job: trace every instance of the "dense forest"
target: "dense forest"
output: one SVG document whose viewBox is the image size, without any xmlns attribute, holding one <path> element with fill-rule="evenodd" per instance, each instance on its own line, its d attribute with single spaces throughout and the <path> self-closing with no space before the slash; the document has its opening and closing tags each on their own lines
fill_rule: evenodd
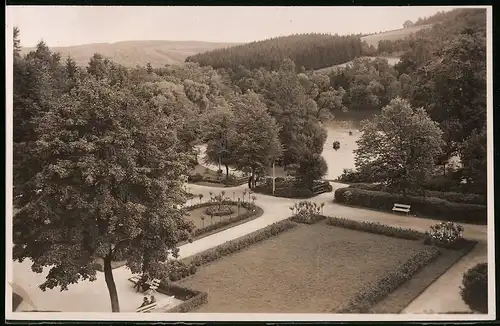
<svg viewBox="0 0 500 326">
<path fill-rule="evenodd" d="M 441 12 L 424 20 L 421 24 L 417 22 L 420 25 L 433 24 L 431 28 L 426 28 L 419 31 L 404 38 L 395 40 L 382 40 L 378 42 L 377 53 L 380 55 L 402 55 L 403 59 L 413 57 L 413 60 L 425 61 L 434 53 L 449 39 L 455 37 L 462 32 L 465 28 L 469 28 L 476 33 L 485 35 L 486 31 L 486 9 L 455 9 L 447 12 Z"/>
<path fill-rule="evenodd" d="M 207 65 L 216 68 L 236 69 L 242 66 L 251 69 L 262 67 L 271 70 L 277 70 L 284 59 L 291 59 L 301 71 L 318 69 L 347 62 L 355 58 L 376 51 L 362 42 L 359 35 L 344 36 L 324 34 L 315 34 L 311 33 L 279 37 L 211 51 L 202 53 L 186 58 L 186 62 L 196 62 L 203 66 Z"/>
</svg>

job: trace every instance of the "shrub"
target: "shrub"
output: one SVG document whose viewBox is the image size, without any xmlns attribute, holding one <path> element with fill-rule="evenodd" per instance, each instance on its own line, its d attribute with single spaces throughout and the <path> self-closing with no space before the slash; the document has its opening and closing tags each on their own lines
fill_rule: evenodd
<svg viewBox="0 0 500 326">
<path fill-rule="evenodd" d="M 276 186 L 274 195 L 275 197 L 292 198 L 304 199 L 314 197 L 312 190 L 294 185 L 285 180 L 283 183 L 274 185 Z M 273 195 L 272 190 L 272 179 L 270 184 L 267 180 L 264 185 L 261 185 L 251 189 L 257 193 L 269 195 Z"/>
<path fill-rule="evenodd" d="M 436 245 L 444 247 L 452 247 L 460 241 L 463 240 L 463 226 L 459 225 L 452 222 L 441 222 L 430 227 L 430 231 L 426 232 L 427 238 L 427 243 Z"/>
<path fill-rule="evenodd" d="M 438 257 L 441 253 L 439 249 L 435 247 L 429 247 L 415 254 L 403 264 L 398 267 L 374 285 L 359 293 L 341 309 L 337 313 L 367 313 L 372 306 L 387 297 L 393 291 L 411 278 L 415 274 Z"/>
<path fill-rule="evenodd" d="M 325 217 L 321 215 L 321 206 L 311 202 L 307 201 L 303 201 L 296 203 L 290 208 L 295 215 L 290 219 L 295 222 L 308 224 L 312 224 L 325 218 Z"/>
<path fill-rule="evenodd" d="M 487 220 L 487 209 L 485 205 L 463 204 L 450 202 L 442 199 L 431 197 L 424 197 L 406 196 L 378 191 L 373 191 L 356 188 L 346 187 L 335 190 L 335 201 L 342 203 L 347 203 L 380 210 L 391 211 L 394 203 L 411 205 L 411 212 L 413 213 L 444 220 L 477 224 L 486 224 Z M 347 202 L 344 193 L 348 191 L 351 193 Z"/>
<path fill-rule="evenodd" d="M 460 290 L 461 296 L 465 303 L 473 310 L 482 313 L 488 313 L 488 281 L 487 277 L 488 273 L 487 267 L 487 263 L 480 263 L 470 269 L 464 274 Z"/>
<path fill-rule="evenodd" d="M 243 249 L 253 244 L 269 238 L 297 226 L 297 224 L 288 219 L 270 225 L 264 228 L 234 240 L 225 243 L 216 247 L 212 248 L 188 258 L 189 262 L 191 263 L 195 261 L 202 265 L 206 264 Z"/>
<path fill-rule="evenodd" d="M 288 187 L 286 188 L 280 188 L 275 190 L 275 197 L 294 198 L 299 198 L 301 199 L 310 198 L 314 196 L 312 190 L 305 188 Z"/>
<path fill-rule="evenodd" d="M 398 227 L 389 226 L 381 224 L 377 222 L 357 221 L 344 218 L 332 217 L 328 217 L 326 223 L 330 225 L 355 230 L 371 233 L 393 237 L 405 239 L 410 240 L 419 240 L 425 238 L 425 233 L 410 229 L 406 229 Z"/>
<path fill-rule="evenodd" d="M 188 177 L 188 181 L 193 182 L 201 182 L 203 180 L 203 176 L 199 173 L 197 173 L 193 175 L 189 175 Z"/>
<path fill-rule="evenodd" d="M 170 260 L 168 264 L 169 272 L 169 279 L 172 283 L 173 282 L 180 280 L 188 276 L 193 275 L 195 274 L 197 270 L 195 265 L 185 263 L 184 261 L 178 260 Z"/>
</svg>

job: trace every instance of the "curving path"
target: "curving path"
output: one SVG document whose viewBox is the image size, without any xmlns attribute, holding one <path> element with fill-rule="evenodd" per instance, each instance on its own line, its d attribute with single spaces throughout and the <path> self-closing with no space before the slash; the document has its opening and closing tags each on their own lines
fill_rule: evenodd
<svg viewBox="0 0 500 326">
<path fill-rule="evenodd" d="M 14 282 L 23 286 L 40 309 L 53 309 L 57 306 L 61 311 L 82 312 L 94 311 L 105 312 L 110 311 L 109 297 L 102 272 L 95 282 L 83 282 L 70 286 L 68 291 L 62 292 L 55 290 L 42 292 L 36 286 L 44 281 L 45 274 L 35 274 L 30 271 L 30 263 L 26 261 L 22 263 L 14 263 Z M 461 282 L 461 274 L 478 261 L 486 261 L 486 245 L 487 233 L 486 226 L 470 225 L 464 225 L 464 236 L 481 242 L 482 244 L 448 271 L 407 307 L 403 313 L 417 313 L 461 311 L 468 310 L 458 295 L 458 289 Z M 264 214 L 259 218 L 187 244 L 180 247 L 180 257 L 187 257 L 255 231 L 273 223 L 288 218 L 291 214 L 289 207 L 299 200 L 280 198 L 259 194 L 255 194 L 257 198 L 256 204 L 264 209 Z M 438 221 L 339 205 L 333 202 L 333 193 L 324 193 L 309 200 L 319 203 L 325 202 L 324 214 L 358 220 L 365 220 L 424 231 Z M 127 279 L 132 275 L 125 266 L 114 270 L 122 311 L 133 311 L 137 305 L 137 294 L 130 290 L 131 286 Z M 190 191 L 196 195 L 204 194 L 204 202 L 210 197 L 209 193 L 217 194 L 223 189 L 228 197 L 241 197 L 246 186 L 227 188 L 216 188 L 197 185 L 189 185 Z M 334 190 L 345 185 L 331 182 Z M 196 197 L 192 203 L 199 202 Z"/>
</svg>

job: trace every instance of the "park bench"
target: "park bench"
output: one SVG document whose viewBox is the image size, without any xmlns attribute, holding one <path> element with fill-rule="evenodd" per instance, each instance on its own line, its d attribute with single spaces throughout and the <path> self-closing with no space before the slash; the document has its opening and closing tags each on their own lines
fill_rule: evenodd
<svg viewBox="0 0 500 326">
<path fill-rule="evenodd" d="M 411 206 L 409 205 L 395 203 L 392 209 L 393 212 L 397 211 L 399 212 L 403 212 L 408 214 L 410 211 Z"/>
<path fill-rule="evenodd" d="M 157 305 L 157 303 L 156 302 L 145 306 L 137 308 L 136 311 L 138 313 L 148 313 L 156 309 Z"/>
</svg>

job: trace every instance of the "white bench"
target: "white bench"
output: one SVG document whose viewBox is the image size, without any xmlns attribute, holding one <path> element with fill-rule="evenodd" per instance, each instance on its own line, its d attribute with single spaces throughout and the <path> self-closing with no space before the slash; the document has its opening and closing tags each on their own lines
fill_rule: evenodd
<svg viewBox="0 0 500 326">
<path fill-rule="evenodd" d="M 407 215 L 410 211 L 411 206 L 409 205 L 395 203 L 392 209 L 393 213 L 395 211 L 407 213 Z"/>
<path fill-rule="evenodd" d="M 145 306 L 144 306 L 137 308 L 136 311 L 138 313 L 148 313 L 156 309 L 157 305 L 156 302 Z"/>
</svg>

